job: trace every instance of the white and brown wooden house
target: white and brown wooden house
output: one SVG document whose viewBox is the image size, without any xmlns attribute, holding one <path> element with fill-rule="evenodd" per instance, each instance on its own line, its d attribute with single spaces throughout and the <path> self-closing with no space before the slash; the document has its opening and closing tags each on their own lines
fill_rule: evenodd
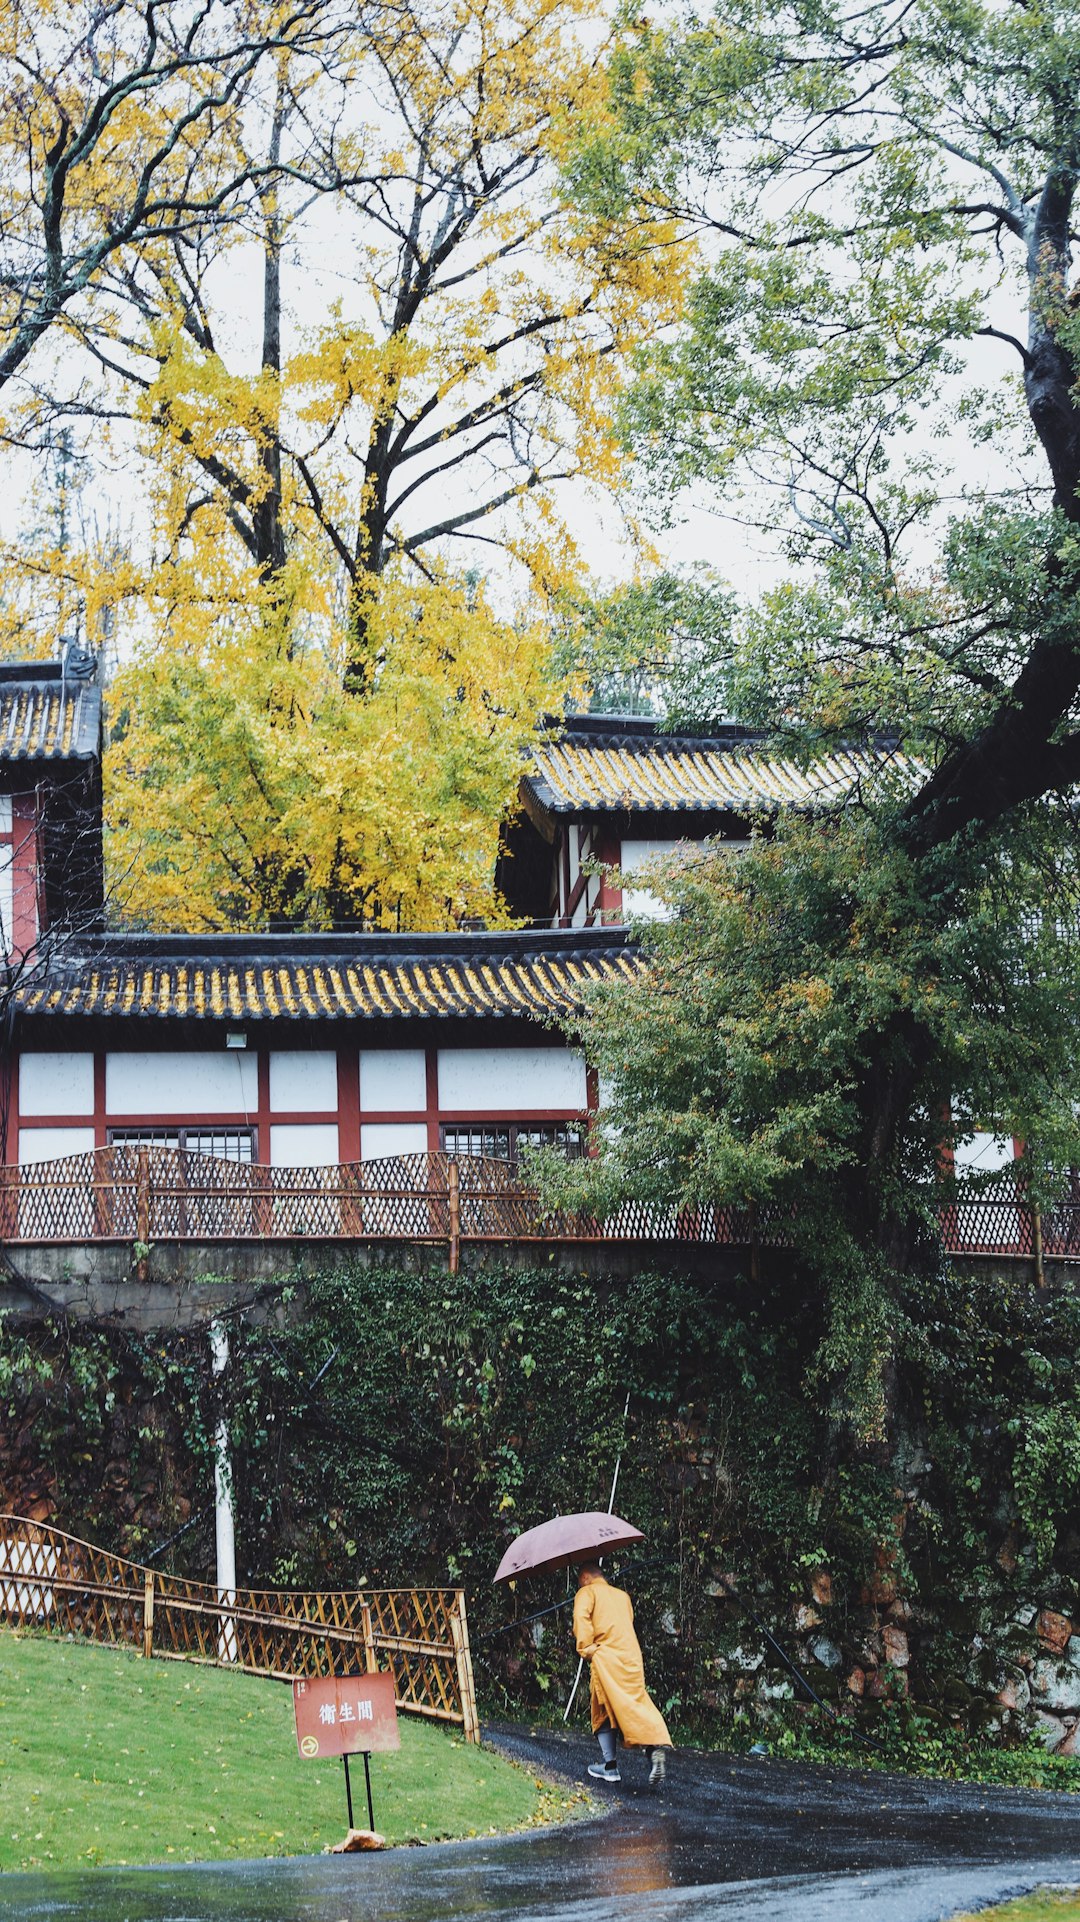
<svg viewBox="0 0 1080 1922">
<path fill-rule="evenodd" d="M 696 736 L 665 733 L 650 719 L 574 714 L 538 741 L 520 783 L 520 814 L 504 831 L 498 881 L 515 914 L 541 925 L 585 929 L 659 914 L 660 902 L 634 875 L 683 844 L 711 840 L 738 850 L 755 826 L 768 822 L 783 805 L 817 812 L 845 805 L 877 769 L 905 767 L 904 757 L 893 747 L 853 748 L 829 754 L 807 769 L 768 750 L 761 735 L 734 725 Z"/>
<path fill-rule="evenodd" d="M 7 1088 L 5 1158 L 26 1164 L 120 1143 L 155 1144 L 277 1166 L 318 1166 L 438 1150 L 516 1160 L 525 1143 L 556 1142 L 580 1152 L 592 1093 L 583 1060 L 560 1037 L 554 1018 L 572 1010 L 585 983 L 632 969 L 622 932 L 543 931 L 522 934 L 151 936 L 101 934 L 67 940 L 26 977 L 16 994 L 16 1029 Z"/>
<path fill-rule="evenodd" d="M 8 664 L 0 668 L 0 942 L 7 960 L 0 1081 L 0 1162 L 27 1165 L 122 1143 L 176 1148 L 269 1167 L 319 1167 L 441 1150 L 517 1161 L 522 1146 L 548 1142 L 580 1153 L 597 1092 L 580 1058 L 557 1028 L 591 981 L 629 976 L 635 965 L 622 922 L 659 906 L 632 878 L 652 857 L 711 835 L 734 849 L 781 804 L 821 809 L 849 800 L 886 750 L 838 752 L 809 772 L 767 753 L 759 739 L 735 727 L 697 738 L 662 734 L 651 721 L 579 716 L 542 738 L 521 781 L 521 815 L 506 829 L 499 879 L 516 913 L 533 926 L 514 933 L 160 936 L 106 931 L 102 860 L 100 691 L 78 656 L 66 664 Z M 982 1165 L 1009 1157 L 1013 1145 L 982 1134 L 957 1151 Z"/>
<path fill-rule="evenodd" d="M 17 966 L 36 952 L 42 936 L 50 932 L 94 925 L 102 915 L 101 694 L 78 657 L 81 674 L 58 663 L 5 664 L 0 674 L 0 948 L 9 965 Z"/>
</svg>

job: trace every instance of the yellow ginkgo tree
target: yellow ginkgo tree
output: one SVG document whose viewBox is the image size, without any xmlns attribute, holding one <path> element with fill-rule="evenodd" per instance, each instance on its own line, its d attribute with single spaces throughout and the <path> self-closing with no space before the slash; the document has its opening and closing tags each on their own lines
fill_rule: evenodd
<svg viewBox="0 0 1080 1922">
<path fill-rule="evenodd" d="M 136 912 L 157 924 L 445 926 L 501 914 L 492 883 L 499 821 L 514 800 L 523 746 L 539 718 L 566 695 L 550 642 L 550 606 L 586 575 L 573 524 L 588 496 L 618 497 L 624 475 L 616 415 L 635 348 L 679 314 L 685 258 L 672 223 L 580 215 L 561 191 L 560 170 L 576 129 L 608 113 L 600 50 L 606 26 L 592 0 L 415 0 L 395 8 L 360 9 L 319 62 L 283 49 L 215 166 L 250 183 L 241 218 L 198 222 L 128 252 L 110 269 L 107 297 L 80 335 L 96 406 L 131 424 L 142 474 L 140 515 L 123 561 L 103 587 L 92 552 L 65 554 L 64 571 L 121 633 L 106 781 L 112 851 Z"/>
</svg>

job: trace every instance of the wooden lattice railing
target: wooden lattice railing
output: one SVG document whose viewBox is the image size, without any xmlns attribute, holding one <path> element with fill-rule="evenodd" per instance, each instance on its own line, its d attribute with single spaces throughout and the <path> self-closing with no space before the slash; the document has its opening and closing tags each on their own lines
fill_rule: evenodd
<svg viewBox="0 0 1080 1922">
<path fill-rule="evenodd" d="M 721 1246 L 784 1245 L 790 1224 L 783 1214 L 717 1204 L 677 1208 L 630 1201 L 606 1216 L 543 1210 L 535 1192 L 507 1161 L 426 1153 L 316 1168 L 287 1168 L 240 1164 L 204 1154 L 124 1144 L 45 1163 L 0 1168 L 0 1241 L 36 1245 L 123 1241 L 143 1251 L 160 1242 L 331 1241 L 398 1241 L 445 1244 L 455 1269 L 462 1242 L 685 1243 Z M 1080 1260 L 1080 1189 L 1074 1184 L 1055 1207 L 1041 1214 L 1030 1206 L 1018 1177 L 1006 1170 L 989 1184 L 980 1179 L 941 1212 L 941 1232 L 945 1251 Z"/>
<path fill-rule="evenodd" d="M 967 1194 L 960 1194 L 942 1211 L 942 1237 L 945 1248 L 951 1253 L 1002 1254 L 1035 1260 L 1080 1261 L 1080 1180 L 1074 1173 L 1065 1192 L 1050 1206 L 1042 1208 L 1032 1205 L 1021 1181 L 1007 1171 L 987 1183 L 974 1185 Z"/>
<path fill-rule="evenodd" d="M 237 1667 L 256 1674 L 281 1678 L 367 1672 L 382 1668 L 393 1673 L 398 1706 L 401 1710 L 460 1725 L 469 1741 L 479 1740 L 464 1592 L 454 1588 L 323 1592 L 239 1590 L 228 1592 L 142 1567 L 44 1524 L 0 1514 L 0 1621 L 70 1634 L 102 1644 L 137 1647 L 142 1653 Z"/>
<path fill-rule="evenodd" d="M 629 1202 L 608 1218 L 541 1210 L 537 1194 L 509 1163 L 493 1158 L 452 1158 L 440 1152 L 313 1168 L 287 1168 L 237 1163 L 203 1154 L 123 1144 L 49 1162 L 0 1169 L 0 1241 L 31 1244 L 131 1243 L 296 1240 L 435 1242 L 449 1244 L 453 1260 L 460 1242 L 605 1241 L 746 1242 L 748 1234 L 746 1211 L 719 1207 L 668 1209 Z"/>
</svg>

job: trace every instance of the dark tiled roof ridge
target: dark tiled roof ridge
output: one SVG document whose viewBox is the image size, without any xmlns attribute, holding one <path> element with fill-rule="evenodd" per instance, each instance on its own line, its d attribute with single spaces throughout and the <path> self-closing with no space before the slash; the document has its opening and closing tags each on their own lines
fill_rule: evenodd
<svg viewBox="0 0 1080 1922">
<path fill-rule="evenodd" d="M 704 726 L 668 729 L 662 718 L 601 713 L 570 712 L 561 718 L 547 717 L 536 745 L 542 748 L 562 744 L 601 747 L 621 746 L 628 752 L 746 749 L 767 746 L 771 754 L 795 759 L 798 738 L 781 728 L 754 727 L 733 721 Z M 846 735 L 814 745 L 811 760 L 824 759 L 838 753 L 896 753 L 902 745 L 895 731 L 859 735 Z"/>
<path fill-rule="evenodd" d="M 628 929 L 617 925 L 600 928 L 552 929 L 549 925 L 526 929 L 396 933 L 387 931 L 327 932 L 155 932 L 121 929 L 57 940 L 52 963 L 99 961 L 105 964 L 123 960 L 200 963 L 243 960 L 274 962 L 308 961 L 381 964 L 431 963 L 493 959 L 540 959 L 547 953 L 564 960 L 598 951 L 617 950 L 629 944 Z"/>
<path fill-rule="evenodd" d="M 10 660 L 0 659 L 0 688 L 7 680 L 24 684 L 29 681 L 60 685 L 64 677 L 64 667 L 60 660 L 50 658 L 41 660 L 29 659 Z"/>
<path fill-rule="evenodd" d="M 721 748 L 752 747 L 770 738 L 766 732 L 734 723 L 718 725 L 714 728 L 690 728 L 667 731 L 662 721 L 646 717 L 571 713 L 560 720 L 550 720 L 534 745 L 541 749 L 559 744 L 601 747 L 620 746 L 631 752 L 674 751 L 691 747 Z"/>
</svg>

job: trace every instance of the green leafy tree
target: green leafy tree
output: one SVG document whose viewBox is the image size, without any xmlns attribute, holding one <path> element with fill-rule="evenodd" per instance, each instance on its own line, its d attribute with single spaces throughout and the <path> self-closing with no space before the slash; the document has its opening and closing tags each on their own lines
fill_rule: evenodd
<svg viewBox="0 0 1080 1922">
<path fill-rule="evenodd" d="M 708 568 L 697 568 L 686 577 L 665 571 L 620 585 L 601 595 L 564 594 L 557 610 L 555 662 L 569 681 L 574 677 L 587 688 L 588 707 L 593 711 L 658 717 L 670 712 L 692 727 L 699 719 L 712 720 L 712 669 L 719 637 L 729 632 L 734 598 L 725 583 Z M 698 689 L 704 693 L 705 715 L 699 713 Z"/>
<path fill-rule="evenodd" d="M 785 540 L 792 576 L 727 622 L 683 693 L 693 710 L 763 722 L 803 759 L 868 731 L 904 749 L 828 820 L 767 823 L 749 856 L 735 864 L 719 849 L 689 857 L 669 888 L 677 919 L 649 935 L 642 986 L 623 1001 L 601 996 L 586 1027 L 589 1049 L 614 1079 L 610 1130 L 597 1163 L 577 1175 L 609 1202 L 630 1191 L 661 1200 L 751 1202 L 784 1222 L 825 1308 L 822 1368 L 867 1433 L 887 1426 L 897 1275 L 938 1260 L 935 1227 L 949 1114 L 1021 1136 L 1034 1191 L 1077 1155 L 1076 850 L 1071 798 L 1080 772 L 1080 328 L 1071 276 L 1073 212 L 1080 167 L 1080 19 L 1077 8 L 917 4 L 763 6 L 749 0 L 672 30 L 636 23 L 615 61 L 616 129 L 582 140 L 574 164 L 576 191 L 609 211 L 635 193 L 698 231 L 704 256 L 685 327 L 650 351 L 625 418 L 662 504 L 690 482 Z"/>
</svg>

